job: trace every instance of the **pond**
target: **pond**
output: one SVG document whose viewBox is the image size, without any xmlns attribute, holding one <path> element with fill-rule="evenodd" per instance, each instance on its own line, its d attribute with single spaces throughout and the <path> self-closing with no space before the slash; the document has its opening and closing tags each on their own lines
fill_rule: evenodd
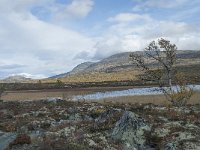
<svg viewBox="0 0 200 150">
<path fill-rule="evenodd" d="M 129 96 L 146 95 L 158 95 L 163 93 L 158 89 L 160 88 L 156 87 L 150 87 L 148 88 L 136 88 L 125 90 L 113 91 L 101 92 L 91 93 L 93 94 L 80 95 L 74 96 L 72 100 L 76 101 L 77 100 L 98 100 L 106 98 L 116 97 L 125 96 Z M 190 85 L 190 87 L 191 87 L 195 90 L 200 90 L 200 85 Z M 175 88 L 174 86 L 173 88 Z"/>
</svg>

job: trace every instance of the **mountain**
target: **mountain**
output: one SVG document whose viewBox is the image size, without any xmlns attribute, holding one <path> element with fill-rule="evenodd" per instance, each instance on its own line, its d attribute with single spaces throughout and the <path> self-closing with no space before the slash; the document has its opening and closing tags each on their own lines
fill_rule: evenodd
<svg viewBox="0 0 200 150">
<path fill-rule="evenodd" d="M 82 73 L 97 72 L 112 72 L 121 70 L 128 69 L 132 67 L 132 63 L 130 62 L 129 55 L 132 53 L 130 52 L 124 52 L 126 53 L 121 53 L 113 55 L 98 62 L 94 63 L 90 65 L 86 68 L 85 69 Z"/>
<path fill-rule="evenodd" d="M 130 56 L 131 52 L 124 52 L 126 53 L 121 53 L 113 55 L 98 62 L 85 62 L 78 65 L 73 69 L 70 72 L 61 74 L 51 77 L 49 77 L 53 79 L 58 78 L 62 78 L 68 76 L 69 76 L 86 73 L 99 72 L 110 72 L 122 70 L 126 68 L 127 69 L 132 67 L 132 65 L 129 59 L 129 54 Z"/>
<path fill-rule="evenodd" d="M 82 63 L 76 66 L 72 71 L 68 72 L 67 76 L 68 75 L 71 75 L 78 74 L 83 72 L 93 64 L 96 64 L 93 62 L 85 62 L 83 63 Z"/>
<path fill-rule="evenodd" d="M 60 78 L 68 76 L 77 74 L 82 72 L 91 65 L 94 63 L 92 62 L 86 62 L 82 63 L 78 65 L 74 68 L 73 69 L 72 71 L 65 73 L 57 75 L 51 77 L 49 77 L 53 79 Z"/>
<path fill-rule="evenodd" d="M 178 50 L 177 57 L 179 59 L 197 59 L 195 58 L 199 59 L 198 58 L 200 59 L 200 50 L 194 50 L 196 51 L 192 50 L 180 50 L 179 52 Z"/>
<path fill-rule="evenodd" d="M 130 61 L 129 56 L 132 52 L 126 52 L 122 53 L 119 53 L 106 58 L 100 61 L 96 62 L 88 62 L 82 63 L 78 65 L 71 71 L 67 73 L 61 74 L 50 78 L 61 78 L 74 75 L 86 74 L 90 73 L 101 72 L 105 73 L 118 72 L 122 71 L 133 70 L 135 67 L 135 65 Z M 180 50 L 177 52 L 178 64 L 181 65 L 188 65 L 193 64 L 200 63 L 200 51 L 194 50 Z M 134 52 L 136 54 L 142 54 L 142 51 L 136 51 L 138 52 Z M 188 61 L 188 60 L 192 60 L 193 61 Z"/>
<path fill-rule="evenodd" d="M 25 77 L 21 75 L 13 75 L 15 76 L 11 76 L 6 78 L 2 80 L 0 80 L 1 83 L 22 83 L 31 81 L 33 79 Z"/>
</svg>

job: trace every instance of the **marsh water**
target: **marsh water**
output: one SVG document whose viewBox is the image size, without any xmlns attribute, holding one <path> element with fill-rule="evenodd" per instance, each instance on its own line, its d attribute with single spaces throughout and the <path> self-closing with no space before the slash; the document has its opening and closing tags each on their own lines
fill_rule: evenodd
<svg viewBox="0 0 200 150">
<path fill-rule="evenodd" d="M 99 92 L 94 93 L 90 94 L 80 95 L 74 96 L 73 99 L 74 101 L 79 100 L 98 100 L 106 98 L 118 97 L 123 96 L 130 96 L 147 95 L 158 95 L 162 94 L 162 90 L 161 92 L 158 87 L 150 87 L 148 88 L 135 88 L 124 90 L 113 91 Z M 189 87 L 193 88 L 195 90 L 200 90 L 200 85 L 189 85 Z M 174 90 L 176 90 L 175 87 L 174 88 L 173 86 Z"/>
</svg>

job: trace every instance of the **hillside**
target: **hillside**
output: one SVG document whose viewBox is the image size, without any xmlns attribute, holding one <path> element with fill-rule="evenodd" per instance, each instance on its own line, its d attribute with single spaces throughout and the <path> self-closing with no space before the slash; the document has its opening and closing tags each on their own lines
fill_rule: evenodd
<svg viewBox="0 0 200 150">
<path fill-rule="evenodd" d="M 85 62 L 78 65 L 73 69 L 69 72 L 53 76 L 46 79 L 41 80 L 43 83 L 56 82 L 57 78 L 64 82 L 74 83 L 81 82 L 93 82 L 116 81 L 124 81 L 137 80 L 137 76 L 139 73 L 139 71 L 135 64 L 134 64 L 130 61 L 129 56 L 132 52 L 125 52 L 123 53 L 119 53 L 106 58 L 101 60 L 97 62 Z M 177 60 L 178 58 L 177 65 L 178 69 L 185 73 L 189 78 L 193 78 L 196 80 L 200 75 L 200 51 L 188 50 L 182 50 L 177 52 Z M 29 78 L 24 77 L 24 76 L 17 75 L 15 76 L 11 76 L 6 78 L 2 80 L 0 80 L 1 83 L 23 83 L 38 82 L 37 80 L 33 80 Z M 156 63 L 149 63 L 153 67 Z M 137 52 L 133 52 L 139 54 L 143 52 L 139 51 Z"/>
<path fill-rule="evenodd" d="M 132 52 L 123 52 L 125 53 L 121 53 L 113 55 L 102 60 L 101 61 L 92 63 L 93 62 L 88 62 L 82 63 L 78 65 L 71 71 L 67 73 L 66 73 L 51 77 L 49 78 L 59 78 L 66 77 L 72 75 L 82 74 L 94 72 L 105 72 L 103 73 L 117 72 L 127 70 L 133 70 L 134 67 L 135 69 L 135 65 L 130 61 L 129 56 Z M 177 65 L 187 65 L 196 64 L 200 63 L 200 51 L 196 51 L 190 50 L 185 51 L 181 50 L 183 51 L 178 51 L 177 55 L 178 61 Z M 143 53 L 141 52 L 133 52 L 136 53 Z M 192 58 L 192 62 L 187 60 L 191 60 Z"/>
<path fill-rule="evenodd" d="M 79 75 L 83 74 L 92 73 L 98 72 L 98 73 L 102 72 L 103 73 L 107 73 L 114 72 L 122 70 L 132 69 L 133 65 L 130 61 L 129 58 L 129 54 L 130 56 L 131 52 L 124 52 L 126 53 L 121 53 L 113 55 L 100 61 L 92 63 L 93 62 L 88 62 L 82 63 L 78 65 L 71 71 L 67 73 L 62 74 L 51 77 L 49 78 L 61 78 L 74 75 Z"/>
<path fill-rule="evenodd" d="M 113 55 L 98 62 L 92 64 L 85 69 L 82 73 L 95 72 L 106 72 L 106 73 L 118 71 L 126 69 L 129 69 L 133 67 L 133 66 L 129 59 L 129 54 L 130 56 L 131 52 L 124 52 L 126 53 L 121 53 Z"/>
<path fill-rule="evenodd" d="M 28 78 L 24 76 L 20 75 L 16 75 L 14 76 L 10 76 L 2 80 L 0 80 L 0 83 L 22 83 L 29 82 L 33 79 L 29 78 Z"/>
<path fill-rule="evenodd" d="M 73 70 L 67 73 L 60 74 L 55 76 L 49 77 L 53 79 L 56 78 L 60 78 L 65 77 L 70 75 L 74 75 L 82 72 L 92 64 L 94 63 L 92 62 L 85 62 L 83 63 L 82 63 L 78 65 L 74 68 L 73 69 Z"/>
<path fill-rule="evenodd" d="M 123 53 L 119 53 L 106 58 L 101 60 L 97 62 L 85 62 L 78 65 L 73 69 L 69 72 L 53 76 L 42 80 L 44 83 L 49 82 L 54 82 L 58 79 L 62 80 L 64 82 L 76 82 L 92 82 L 113 81 L 117 81 L 136 80 L 136 77 L 139 73 L 137 67 L 130 61 L 129 56 L 132 52 L 125 52 Z M 177 65 L 180 69 L 182 71 L 188 75 L 186 76 L 190 76 L 190 75 L 195 73 L 196 75 L 193 77 L 197 78 L 200 73 L 200 51 L 188 50 L 181 50 L 177 52 L 177 59 L 178 57 Z M 0 83 L 24 83 L 37 82 L 39 81 L 19 75 L 14 75 L 16 76 L 11 76 L 6 78 L 2 80 L 0 80 Z M 143 52 L 139 51 L 137 52 L 133 52 L 139 54 Z"/>
</svg>

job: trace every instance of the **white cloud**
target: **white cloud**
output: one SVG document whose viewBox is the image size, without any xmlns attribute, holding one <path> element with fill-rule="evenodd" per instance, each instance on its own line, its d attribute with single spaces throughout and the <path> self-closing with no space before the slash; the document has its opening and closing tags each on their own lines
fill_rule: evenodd
<svg viewBox="0 0 200 150">
<path fill-rule="evenodd" d="M 108 21 L 113 22 L 129 22 L 141 20 L 148 21 L 152 19 L 148 16 L 150 15 L 144 14 L 142 15 L 134 13 L 121 13 L 117 15 L 108 19 Z"/>
<path fill-rule="evenodd" d="M 166 8 L 171 8 L 175 7 L 180 6 L 190 1 L 191 0 L 166 0 L 168 1 L 164 0 L 147 0 L 144 5 L 147 6 L 155 7 Z"/>
<path fill-rule="evenodd" d="M 200 45 L 200 30 L 198 26 L 184 22 L 160 20 L 150 17 L 150 15 L 143 14 L 129 13 L 121 13 L 108 19 L 111 23 L 110 27 L 105 32 L 105 34 L 96 46 L 96 52 L 94 56 L 96 58 L 102 58 L 107 56 L 118 52 L 135 51 L 144 49 L 152 40 L 156 40 L 159 38 L 165 38 L 169 40 L 177 45 L 179 49 L 188 50 L 195 49 L 199 49 Z M 145 23 L 141 22 L 145 19 Z"/>
<path fill-rule="evenodd" d="M 199 0 L 192 0 L 194 1 L 186 0 L 166 0 L 168 1 L 164 0 L 136 0 L 137 3 L 138 4 L 133 7 L 133 11 L 137 11 L 148 10 L 149 7 L 158 8 L 174 8 L 181 7 L 185 5 L 188 5 L 189 3 L 193 3 Z"/>
<path fill-rule="evenodd" d="M 64 9 L 64 13 L 69 16 L 82 17 L 82 18 L 87 16 L 88 14 L 92 9 L 94 2 L 91 0 L 73 0 L 71 4 L 66 6 L 65 11 Z"/>
<path fill-rule="evenodd" d="M 7 76 L 22 76 L 26 78 L 37 79 L 47 78 L 48 77 L 40 74 L 34 75 L 27 73 L 19 73 L 17 74 L 11 74 Z"/>
<path fill-rule="evenodd" d="M 25 52 L 30 52 L 34 49 L 34 52 L 40 52 L 41 50 L 45 50 L 55 52 L 70 52 L 71 54 L 76 53 L 80 51 L 89 49 L 91 48 L 92 40 L 89 38 L 75 31 L 50 24 L 39 20 L 33 16 L 30 15 L 29 17 L 25 19 L 20 16 L 20 15 L 15 14 L 13 15 L 11 14 L 6 17 L 2 17 L 3 19 L 4 24 L 0 26 L 1 29 L 3 29 L 3 33 L 2 33 L 1 37 L 4 37 L 1 42 L 1 49 L 17 50 Z"/>
<path fill-rule="evenodd" d="M 29 11 L 35 8 L 40 8 L 41 10 L 41 12 L 46 12 L 51 15 L 52 19 L 62 19 L 60 20 L 71 18 L 83 18 L 87 16 L 92 10 L 93 9 L 94 1 L 92 0 L 71 0 L 71 3 L 67 4 L 63 3 L 59 3 L 55 0 L 14 0 L 16 1 L 10 0 L 1 0 L 0 3 L 0 12 L 6 13 L 10 12 L 21 13 L 21 15 L 26 15 L 28 10 Z M 43 15 L 41 14 L 39 13 L 39 15 Z M 38 12 L 40 11 L 38 10 L 37 10 Z"/>
<path fill-rule="evenodd" d="M 36 6 L 48 5 L 49 4 L 54 2 L 54 0 L 14 0 L 16 1 L 10 0 L 1 0 L 0 3 L 0 11 L 5 13 L 12 12 L 22 13 L 26 13 L 26 11 L 29 11 L 31 7 Z"/>
<path fill-rule="evenodd" d="M 17 69 L 12 69 L 6 70 L 7 74 L 18 74 L 22 72 L 27 72 L 33 75 L 36 74 L 54 74 L 68 71 L 77 64 L 80 63 L 80 60 L 74 60 L 74 57 L 79 53 L 83 51 L 90 51 L 93 49 L 94 41 L 89 37 L 71 29 L 62 27 L 40 20 L 36 17 L 30 13 L 30 9 L 27 9 L 26 5 L 32 5 L 32 1 L 27 1 L 31 3 L 22 3 L 25 1 L 18 1 L 19 3 L 14 2 L 11 6 L 11 1 L 0 1 L 0 4 L 8 4 L 12 9 L 8 10 L 7 8 L 3 9 L 0 9 L 1 14 L 0 15 L 0 46 L 1 44 L 0 53 L 2 54 L 1 61 L 8 65 L 18 64 L 25 65 L 23 68 Z"/>
<path fill-rule="evenodd" d="M 43 10 L 41 11 L 45 11 L 50 14 L 51 14 L 51 16 L 52 20 L 57 21 L 62 21 L 66 19 L 77 19 L 84 18 L 91 12 L 93 8 L 94 2 L 93 0 L 71 0 L 71 3 L 67 4 L 57 3 L 56 0 L 51 0 L 50 2 L 46 2 L 45 0 L 45 5 L 42 5 Z"/>
<path fill-rule="evenodd" d="M 198 13 L 199 11 L 199 0 L 166 0 L 135 0 L 136 4 L 133 7 L 132 11 L 135 12 L 148 12 L 150 13 L 156 9 L 161 9 L 157 11 L 160 14 L 162 14 L 161 10 L 168 10 L 172 12 L 175 10 L 173 16 L 169 16 L 173 18 L 176 16 L 186 17 L 190 16 L 191 19 L 191 13 Z M 168 16 L 167 12 L 163 17 L 164 17 Z"/>
<path fill-rule="evenodd" d="M 134 51 L 138 51 L 144 49 L 151 40 L 149 38 L 148 40 L 143 38 L 138 35 L 127 34 L 125 35 L 113 36 L 112 33 L 108 33 L 109 35 L 102 37 L 102 40 L 98 42 L 95 48 L 96 48 L 96 50 L 94 54 L 93 59 L 101 60 L 102 59 L 114 54 L 122 52 Z"/>
</svg>

